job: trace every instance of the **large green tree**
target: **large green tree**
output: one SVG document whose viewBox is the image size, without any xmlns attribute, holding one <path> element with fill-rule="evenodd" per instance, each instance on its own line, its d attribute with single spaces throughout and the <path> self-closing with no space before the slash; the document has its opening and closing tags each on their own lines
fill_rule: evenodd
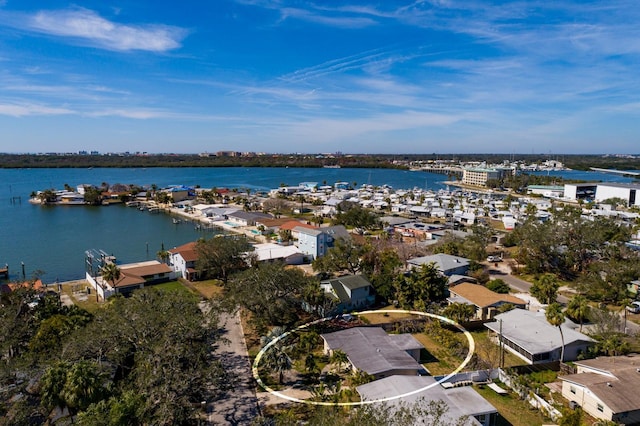
<svg viewBox="0 0 640 426">
<path fill-rule="evenodd" d="M 372 247 L 358 244 L 351 239 L 340 238 L 335 240 L 334 246 L 328 249 L 324 256 L 314 259 L 312 266 L 315 271 L 331 273 L 342 271 L 346 271 L 352 274 L 356 274 L 361 272 L 363 268 L 363 257 L 370 252 Z"/>
<path fill-rule="evenodd" d="M 448 278 L 440 273 L 435 264 L 431 263 L 422 265 L 405 274 L 399 274 L 393 282 L 395 298 L 400 306 L 405 309 L 412 309 L 425 310 L 429 303 L 441 301 L 446 297 Z"/>
<path fill-rule="evenodd" d="M 344 201 L 338 205 L 338 212 L 333 222 L 335 224 L 340 224 L 352 228 L 360 228 L 364 230 L 376 229 L 380 227 L 381 223 L 377 216 L 371 211 L 360 206 L 359 204 Z"/>
<path fill-rule="evenodd" d="M 232 273 L 246 269 L 250 260 L 250 252 L 253 251 L 253 247 L 245 237 L 230 237 L 217 236 L 206 240 L 201 240 L 196 243 L 196 250 L 198 257 L 196 264 L 196 268 L 203 277 L 218 278 L 226 283 Z"/>
<path fill-rule="evenodd" d="M 103 365 L 111 366 L 112 376 L 110 386 L 114 399 L 103 403 L 102 407 L 87 407 L 87 411 L 98 410 L 110 410 L 131 393 L 139 396 L 138 415 L 148 424 L 183 424 L 194 420 L 196 408 L 194 403 L 213 398 L 221 388 L 221 372 L 218 361 L 213 358 L 210 347 L 217 341 L 217 307 L 200 308 L 198 299 L 189 293 L 164 291 L 151 287 L 134 292 L 130 298 L 116 298 L 96 313 L 90 324 L 71 335 L 64 346 L 63 357 L 66 362 L 75 364 L 87 359 L 97 360 Z"/>
<path fill-rule="evenodd" d="M 234 306 L 240 306 L 251 312 L 255 320 L 264 325 L 279 325 L 290 324 L 296 321 L 298 312 L 303 307 L 304 295 L 309 293 L 309 287 L 318 288 L 320 283 L 314 278 L 306 275 L 298 268 L 288 268 L 281 262 L 258 264 L 234 276 L 227 284 L 227 302 Z"/>
<path fill-rule="evenodd" d="M 550 304 L 556 301 L 559 285 L 557 278 L 552 274 L 546 273 L 534 281 L 533 285 L 530 289 L 530 293 L 542 304 Z"/>
</svg>

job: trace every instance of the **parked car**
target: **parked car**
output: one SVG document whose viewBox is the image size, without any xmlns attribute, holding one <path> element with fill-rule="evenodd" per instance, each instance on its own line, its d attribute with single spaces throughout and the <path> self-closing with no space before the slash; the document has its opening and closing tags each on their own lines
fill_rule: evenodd
<svg viewBox="0 0 640 426">
<path fill-rule="evenodd" d="M 628 312 L 633 313 L 635 314 L 640 313 L 640 301 L 635 301 L 626 307 L 626 308 Z"/>
<path fill-rule="evenodd" d="M 501 262 L 502 260 L 503 259 L 499 256 L 494 256 L 492 255 L 487 257 L 487 262 Z"/>
</svg>

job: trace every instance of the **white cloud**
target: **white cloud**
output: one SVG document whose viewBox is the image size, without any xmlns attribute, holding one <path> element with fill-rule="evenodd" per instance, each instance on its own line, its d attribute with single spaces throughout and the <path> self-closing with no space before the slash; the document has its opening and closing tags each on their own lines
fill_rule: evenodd
<svg viewBox="0 0 640 426">
<path fill-rule="evenodd" d="M 0 104 L 0 115 L 18 117 L 52 115 L 64 115 L 73 114 L 74 111 L 64 108 L 57 108 L 34 104 Z"/>
<path fill-rule="evenodd" d="M 45 34 L 76 39 L 97 47 L 109 50 L 124 51 L 138 50 L 156 52 L 163 52 L 179 48 L 182 40 L 186 35 L 186 31 L 180 28 L 163 25 L 144 25 L 122 24 L 110 21 L 87 9 L 78 8 L 69 10 L 53 11 L 41 11 L 22 20 L 16 20 L 12 25 L 23 29 Z"/>
</svg>

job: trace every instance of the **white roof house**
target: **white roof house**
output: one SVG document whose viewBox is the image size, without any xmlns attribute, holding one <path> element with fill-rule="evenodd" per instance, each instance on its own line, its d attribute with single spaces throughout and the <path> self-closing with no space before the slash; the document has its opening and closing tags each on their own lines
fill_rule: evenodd
<svg viewBox="0 0 640 426">
<path fill-rule="evenodd" d="M 265 243 L 261 244 L 253 244 L 255 250 L 249 254 L 256 255 L 257 261 L 262 262 L 280 260 L 284 261 L 286 264 L 297 265 L 303 263 L 305 255 L 296 247 L 292 245 L 284 246 L 272 243 Z"/>
<path fill-rule="evenodd" d="M 324 347 L 325 353 L 331 353 L 335 350 L 341 350 L 346 354 L 351 364 L 355 369 L 363 371 L 377 378 L 387 377 L 393 375 L 415 375 L 425 370 L 419 362 L 420 356 L 420 350 L 424 348 L 411 334 L 388 334 L 380 327 L 354 327 L 321 335 L 325 343 Z"/>
<path fill-rule="evenodd" d="M 419 403 L 423 406 L 430 401 L 442 401 L 448 409 L 446 416 L 450 424 L 457 424 L 457 420 L 461 418 L 470 418 L 464 425 L 480 425 L 487 426 L 495 423 L 497 410 L 471 387 L 458 387 L 446 389 L 440 385 L 433 385 L 436 379 L 431 376 L 403 376 L 395 375 L 359 386 L 356 388 L 363 401 L 380 400 L 400 395 L 411 394 L 388 402 L 395 405 L 400 403 L 409 404 Z M 429 387 L 422 391 L 418 390 Z"/>
<path fill-rule="evenodd" d="M 498 336 L 502 333 L 502 341 L 506 349 L 530 364 L 549 362 L 560 360 L 562 342 L 559 330 L 547 322 L 544 311 L 536 312 L 520 309 L 515 309 L 495 316 L 495 322 L 483 324 Z M 563 332 L 565 349 L 564 356 L 564 361 L 572 361 L 578 359 L 579 355 L 586 352 L 596 341 L 576 330 L 579 326 L 567 319 L 561 327 Z"/>
<path fill-rule="evenodd" d="M 469 259 L 461 257 L 441 253 L 432 255 L 415 258 L 407 260 L 408 267 L 419 267 L 424 264 L 429 264 L 434 263 L 438 270 L 443 274 L 448 276 L 456 274 L 459 275 L 465 275 L 468 270 L 470 263 Z"/>
</svg>

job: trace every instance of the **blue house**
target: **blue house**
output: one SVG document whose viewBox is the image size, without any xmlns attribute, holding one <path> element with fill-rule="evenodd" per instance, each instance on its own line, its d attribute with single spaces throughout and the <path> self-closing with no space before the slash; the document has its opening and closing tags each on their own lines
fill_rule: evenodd
<svg viewBox="0 0 640 426">
<path fill-rule="evenodd" d="M 297 248 L 304 254 L 309 256 L 313 259 L 320 257 L 326 254 L 327 250 L 333 246 L 336 239 L 342 238 L 347 239 L 351 237 L 342 224 L 336 226 L 317 228 L 308 228 L 297 226 L 292 230 L 298 234 Z"/>
</svg>

